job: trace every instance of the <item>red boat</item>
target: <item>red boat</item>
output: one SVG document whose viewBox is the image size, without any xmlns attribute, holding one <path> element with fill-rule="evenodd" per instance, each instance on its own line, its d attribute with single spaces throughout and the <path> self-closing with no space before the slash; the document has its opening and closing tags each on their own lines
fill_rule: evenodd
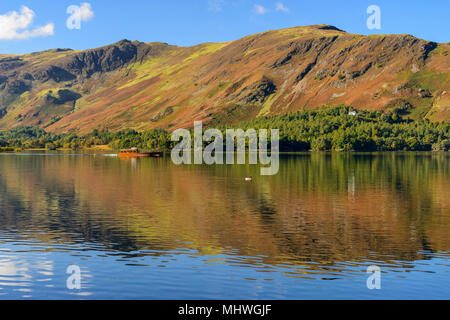
<svg viewBox="0 0 450 320">
<path fill-rule="evenodd" d="M 136 148 L 132 148 L 130 149 L 126 149 L 120 150 L 120 152 L 118 155 L 119 157 L 124 158 L 132 158 L 151 157 L 161 157 L 163 156 L 163 152 L 138 152 L 140 151 Z"/>
</svg>

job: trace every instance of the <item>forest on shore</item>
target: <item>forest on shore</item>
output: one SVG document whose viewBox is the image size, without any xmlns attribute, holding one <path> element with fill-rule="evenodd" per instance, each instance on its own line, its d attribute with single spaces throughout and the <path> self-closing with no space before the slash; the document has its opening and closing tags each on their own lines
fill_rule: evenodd
<svg viewBox="0 0 450 320">
<path fill-rule="evenodd" d="M 288 152 L 303 151 L 450 151 L 450 122 L 432 122 L 427 119 L 415 120 L 408 119 L 402 109 L 398 108 L 388 112 L 372 111 L 355 111 L 349 106 L 338 107 L 325 107 L 313 110 L 302 110 L 291 114 L 262 117 L 230 126 L 217 128 L 225 132 L 226 128 L 257 129 L 279 129 L 280 137 L 280 151 Z M 171 133 L 162 129 L 155 129 L 139 132 L 132 129 L 115 132 L 95 130 L 89 134 L 81 136 L 71 133 L 58 134 L 47 132 L 40 128 L 32 127 L 19 127 L 6 131 L 0 131 L 0 152 L 10 152 L 29 149 L 40 149 L 55 150 L 62 149 L 79 150 L 92 148 L 98 146 L 106 146 L 113 150 L 133 147 L 137 147 L 142 150 L 155 151 L 169 151 L 177 142 L 171 142 Z"/>
</svg>

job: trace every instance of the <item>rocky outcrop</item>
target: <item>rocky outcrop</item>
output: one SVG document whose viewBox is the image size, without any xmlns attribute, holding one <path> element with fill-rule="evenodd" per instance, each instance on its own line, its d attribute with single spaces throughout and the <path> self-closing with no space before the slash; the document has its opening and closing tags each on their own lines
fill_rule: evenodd
<svg viewBox="0 0 450 320">
<path fill-rule="evenodd" d="M 242 90 L 241 95 L 244 94 L 244 97 L 239 100 L 243 103 L 247 104 L 264 103 L 269 96 L 273 94 L 276 90 L 276 86 L 274 84 L 271 80 L 267 78 L 263 78 L 261 81 L 256 82 Z"/>
<path fill-rule="evenodd" d="M 61 82 L 74 80 L 76 77 L 75 75 L 71 73 L 60 67 L 54 66 L 50 66 L 46 69 L 40 70 L 38 70 L 31 76 L 33 80 L 37 80 L 45 82 L 51 80 L 55 81 L 56 82 Z"/>
<path fill-rule="evenodd" d="M 83 96 L 79 95 L 81 94 L 65 89 L 61 90 L 58 90 L 55 97 L 51 94 L 54 92 L 50 92 L 45 98 L 47 103 L 60 105 L 63 104 L 70 102 L 74 103 L 75 102 Z"/>
<path fill-rule="evenodd" d="M 12 80 L 7 84 L 6 89 L 7 93 L 13 95 L 19 95 L 29 90 L 30 88 L 30 86 L 28 84 L 21 80 Z"/>
<path fill-rule="evenodd" d="M 139 42 L 134 42 L 127 40 L 122 40 L 112 45 L 92 50 L 88 50 L 77 54 L 69 58 L 64 60 L 60 66 L 72 74 L 88 78 L 95 73 L 101 73 L 110 72 L 124 67 L 128 64 L 134 62 L 142 61 L 155 51 L 158 52 L 167 45 L 161 44 L 149 45 Z"/>
</svg>

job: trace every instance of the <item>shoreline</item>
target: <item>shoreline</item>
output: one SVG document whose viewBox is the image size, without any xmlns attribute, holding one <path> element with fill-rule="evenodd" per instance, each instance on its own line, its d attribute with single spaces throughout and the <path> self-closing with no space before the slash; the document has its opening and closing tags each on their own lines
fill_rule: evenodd
<svg viewBox="0 0 450 320">
<path fill-rule="evenodd" d="M 396 153 L 401 154 L 446 154 L 450 153 L 450 151 L 418 151 L 399 150 L 395 151 L 288 151 L 278 152 L 279 155 L 295 155 L 318 154 L 331 154 L 329 155 L 338 154 L 392 154 Z M 4 154 L 8 154 L 12 155 L 16 154 L 19 155 L 28 152 L 32 152 L 29 154 L 33 154 L 33 152 L 50 152 L 49 155 L 58 153 L 62 155 L 70 153 L 74 155 L 96 155 L 96 153 L 79 153 L 83 152 L 102 151 L 114 153 L 119 153 L 119 150 L 115 150 L 111 149 L 109 150 L 101 149 L 103 150 L 93 149 L 82 149 L 78 150 L 64 149 L 53 150 L 43 149 L 24 149 L 20 151 L 16 151 L 4 152 L 0 151 L 0 155 Z M 170 155 L 170 151 L 163 152 L 164 155 Z M 223 152 L 222 154 L 227 154 L 227 152 Z M 97 154 L 101 155 L 103 153 L 97 153 Z M 244 152 L 247 154 L 250 152 Z"/>
</svg>

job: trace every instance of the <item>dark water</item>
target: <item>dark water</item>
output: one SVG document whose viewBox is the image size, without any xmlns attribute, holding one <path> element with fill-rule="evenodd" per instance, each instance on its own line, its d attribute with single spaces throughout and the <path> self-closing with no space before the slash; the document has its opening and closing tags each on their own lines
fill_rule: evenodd
<svg viewBox="0 0 450 320">
<path fill-rule="evenodd" d="M 30 298 L 35 299 L 377 299 L 450 299 L 450 154 L 387 153 L 383 154 L 301 154 L 281 157 L 279 174 L 272 177 L 259 176 L 259 166 L 174 166 L 168 158 L 161 159 L 121 160 L 117 158 L 67 155 L 0 155 L 0 299 Z M 82 270 L 81 289 L 69 290 L 66 285 L 68 265 L 78 265 Z M 367 289 L 367 266 L 381 267 L 381 290 Z M 244 182 L 244 176 L 254 176 L 253 182 Z"/>
</svg>

